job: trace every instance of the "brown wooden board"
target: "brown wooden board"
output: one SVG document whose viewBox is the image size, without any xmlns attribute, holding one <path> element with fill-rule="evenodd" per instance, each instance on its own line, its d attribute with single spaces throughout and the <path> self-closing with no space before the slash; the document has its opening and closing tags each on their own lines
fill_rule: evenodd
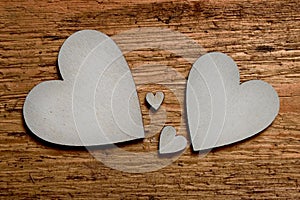
<svg viewBox="0 0 300 200">
<path fill-rule="evenodd" d="M 0 5 L 0 168 L 0 197 L 9 199 L 26 198 L 30 199 L 35 198 L 135 199 L 300 199 L 300 193 L 300 49 L 300 1 L 294 0 L 248 1 L 244 0 L 178 1 L 153 1 L 149 0 L 133 1 L 120 1 L 50 0 L 46 1 L 34 0 L 21 1 L 17 0 L 7 1 L 1 0 Z M 25 127 L 22 115 L 22 107 L 27 93 L 36 85 L 43 81 L 61 79 L 56 65 L 59 48 L 67 37 L 76 31 L 86 29 L 94 29 L 111 36 L 133 28 L 160 27 L 181 32 L 195 40 L 209 52 L 218 51 L 229 54 L 237 63 L 240 71 L 242 82 L 249 80 L 258 79 L 268 82 L 277 90 L 280 98 L 280 113 L 270 127 L 256 136 L 236 144 L 215 149 L 203 158 L 198 153 L 192 152 L 191 147 L 174 163 L 158 171 L 139 174 L 127 173 L 111 169 L 95 159 L 84 149 L 77 149 L 53 146 L 37 140 Z M 131 52 L 125 55 L 131 69 L 144 63 L 158 62 L 170 66 L 187 77 L 191 65 L 179 57 L 168 52 L 156 49 L 144 49 Z M 181 122 L 181 106 L 168 88 L 151 84 L 137 86 L 143 116 L 144 124 L 149 124 L 149 109 L 144 101 L 147 92 L 163 91 L 166 97 L 162 105 L 167 109 L 167 124 L 177 128 Z M 118 147 L 135 152 L 157 151 L 159 131 L 154 137 L 140 141 L 122 144 Z M 147 79 L 152 74 L 164 75 L 159 66 L 139 73 L 133 73 L 134 80 Z M 185 83 L 175 81 L 181 94 L 184 99 Z M 134 42 L 134 38 L 123 38 L 129 42 Z M 182 134 L 187 134 L 185 129 Z"/>
</svg>

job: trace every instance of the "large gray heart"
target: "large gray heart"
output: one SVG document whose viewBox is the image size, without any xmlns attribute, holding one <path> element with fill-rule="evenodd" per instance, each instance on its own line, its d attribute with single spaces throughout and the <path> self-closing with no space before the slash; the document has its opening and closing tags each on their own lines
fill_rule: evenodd
<svg viewBox="0 0 300 200">
<path fill-rule="evenodd" d="M 26 124 L 33 133 L 44 140 L 57 144 L 79 146 L 99 145 L 108 144 L 131 140 L 144 137 L 144 131 L 138 97 L 134 81 L 126 61 L 122 53 L 112 39 L 100 32 L 91 30 L 87 30 L 77 32 L 68 38 L 63 45 L 59 53 L 58 63 L 60 71 L 64 80 L 48 81 L 42 83 L 33 88 L 28 95 L 25 101 L 23 111 Z"/>
<path fill-rule="evenodd" d="M 188 78 L 186 94 L 186 103 L 189 129 L 194 150 L 203 150 L 225 145 L 240 141 L 252 136 L 260 132 L 270 125 L 277 115 L 279 111 L 279 99 L 277 94 L 271 85 L 259 80 L 250 81 L 240 84 L 240 80 L 238 68 L 234 61 L 226 55 L 221 53 L 208 53 L 197 60 L 194 64 L 191 70 Z"/>
</svg>

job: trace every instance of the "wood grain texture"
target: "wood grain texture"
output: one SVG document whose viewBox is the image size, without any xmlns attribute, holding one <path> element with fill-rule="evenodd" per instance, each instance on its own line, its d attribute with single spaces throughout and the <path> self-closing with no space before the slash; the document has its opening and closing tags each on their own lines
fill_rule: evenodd
<svg viewBox="0 0 300 200">
<path fill-rule="evenodd" d="M 300 4 L 298 0 L 289 0 L 249 1 L 243 0 L 215 1 L 159 1 L 143 0 L 138 2 L 132 1 L 68 0 L 28 1 L 0 1 L 0 37 L 0 64 L 0 197 L 9 199 L 24 198 L 61 198 L 154 199 L 290 199 L 300 199 L 300 193 L 300 62 Z M 46 144 L 36 139 L 25 127 L 22 116 L 22 107 L 27 93 L 36 85 L 42 81 L 60 79 L 56 63 L 59 49 L 65 39 L 77 30 L 88 29 L 98 30 L 111 36 L 138 27 L 162 27 L 181 32 L 195 40 L 207 51 L 219 51 L 228 54 L 235 59 L 239 67 L 242 81 L 260 79 L 268 82 L 276 89 L 280 97 L 280 112 L 272 126 L 258 135 L 237 144 L 215 149 L 204 157 L 187 149 L 182 156 L 171 165 L 154 172 L 138 174 L 127 173 L 111 169 L 95 159 L 84 149 L 73 149 Z M 154 84 L 137 85 L 145 126 L 150 123 L 149 111 L 144 100 L 146 93 L 161 90 L 165 93 L 164 107 L 167 112 L 167 124 L 176 127 L 181 134 L 186 134 L 186 130 L 180 130 L 180 124 L 184 124 L 182 106 L 172 92 L 166 87 Z M 142 49 L 125 55 L 131 69 L 145 64 L 158 63 L 172 67 L 186 78 L 191 67 L 185 60 L 169 52 L 155 49 Z M 119 147 L 136 152 L 157 151 L 159 130 L 156 135 L 141 141 L 119 145 Z M 156 74 L 163 74 L 162 68 L 156 66 L 147 70 L 133 71 L 135 81 L 144 80 Z M 180 94 L 179 99 L 184 97 L 185 82 L 181 80 L 174 80 Z M 163 126 L 158 116 L 154 124 L 159 128 Z M 123 38 L 129 42 L 134 42 L 134 38 Z"/>
</svg>

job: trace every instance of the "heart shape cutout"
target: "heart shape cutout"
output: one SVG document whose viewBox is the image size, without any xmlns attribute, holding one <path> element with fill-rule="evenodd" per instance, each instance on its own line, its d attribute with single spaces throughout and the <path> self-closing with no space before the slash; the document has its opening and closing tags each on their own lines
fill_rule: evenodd
<svg viewBox="0 0 300 200">
<path fill-rule="evenodd" d="M 187 144 L 187 141 L 185 137 L 181 135 L 176 135 L 176 131 L 174 127 L 170 126 L 167 126 L 163 128 L 163 129 L 160 136 L 159 151 L 160 154 L 166 154 L 175 153 L 184 150 Z"/>
<path fill-rule="evenodd" d="M 191 70 L 188 78 L 186 96 L 186 101 L 188 121 L 188 125 L 194 151 L 203 150 L 230 144 L 246 139 L 260 132 L 270 125 L 277 115 L 279 111 L 279 99 L 275 90 L 267 83 L 257 80 L 248 81 L 244 83 L 240 84 L 240 80 L 238 68 L 234 61 L 227 55 L 220 53 L 208 53 L 198 59 L 193 66 Z"/>
<path fill-rule="evenodd" d="M 37 136 L 49 142 L 62 145 L 83 146 L 100 145 L 116 143 L 145 137 L 138 97 L 134 81 L 127 63 L 122 53 L 114 41 L 104 34 L 100 32 L 92 30 L 83 30 L 75 33 L 68 38 L 61 47 L 58 58 L 58 63 L 61 74 L 64 80 L 47 81 L 41 83 L 32 89 L 26 98 L 23 110 L 25 121 L 29 129 Z"/>
<path fill-rule="evenodd" d="M 147 92 L 146 99 L 150 106 L 156 110 L 158 110 L 162 103 L 164 98 L 164 93 L 162 92 L 156 92 L 155 96 L 153 93 L 149 92 L 148 94 Z"/>
</svg>

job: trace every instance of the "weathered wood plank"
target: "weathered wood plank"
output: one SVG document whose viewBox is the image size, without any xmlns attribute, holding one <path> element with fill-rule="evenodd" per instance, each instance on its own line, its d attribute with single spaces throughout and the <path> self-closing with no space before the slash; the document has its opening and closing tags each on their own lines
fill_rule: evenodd
<svg viewBox="0 0 300 200">
<path fill-rule="evenodd" d="M 14 0 L 16 1 L 0 1 L 0 56 L 0 195 L 4 198 L 15 198 L 19 197 L 36 198 L 41 197 L 54 198 L 163 199 L 167 198 L 182 199 L 186 198 L 193 199 L 205 198 L 210 199 L 249 198 L 264 199 L 268 198 L 299 199 L 300 163 L 300 2 L 296 0 L 247 1 L 243 0 L 216 1 L 159 1 L 143 0 L 138 2 L 132 1 L 92 1 L 76 0 L 54 1 Z M 239 67 L 242 81 L 260 79 L 271 83 L 279 94 L 281 104 L 280 113 L 270 128 L 257 136 L 237 144 L 215 149 L 203 158 L 196 153 L 188 150 L 173 164 L 158 171 L 141 174 L 131 174 L 111 169 L 96 160 L 84 149 L 59 148 L 44 144 L 34 138 L 24 127 L 22 116 L 22 108 L 27 92 L 41 81 L 60 79 L 56 63 L 59 49 L 64 40 L 75 31 L 85 29 L 96 29 L 111 36 L 138 27 L 162 27 L 181 32 L 195 40 L 207 51 L 219 51 L 227 53 L 235 59 Z M 148 70 L 136 70 L 140 65 L 158 63 L 172 67 L 186 78 L 191 65 L 179 57 L 168 52 L 155 49 L 145 49 L 125 54 L 126 58 L 132 70 L 135 81 L 142 81 L 163 73 L 161 67 L 155 67 Z M 182 122 L 182 106 L 168 88 L 157 85 L 137 85 L 145 126 L 150 120 L 144 98 L 146 93 L 162 89 L 167 97 L 163 104 L 167 111 L 167 123 L 178 128 Z M 136 152 L 157 151 L 158 133 L 152 138 L 134 143 L 118 145 L 124 149 Z M 174 82 L 178 87 L 179 99 L 184 99 L 185 82 L 177 78 Z M 156 128 L 162 126 L 160 118 L 155 118 Z M 125 42 L 134 43 L 135 38 L 124 38 Z M 186 130 L 180 128 L 180 133 L 186 134 Z"/>
</svg>

